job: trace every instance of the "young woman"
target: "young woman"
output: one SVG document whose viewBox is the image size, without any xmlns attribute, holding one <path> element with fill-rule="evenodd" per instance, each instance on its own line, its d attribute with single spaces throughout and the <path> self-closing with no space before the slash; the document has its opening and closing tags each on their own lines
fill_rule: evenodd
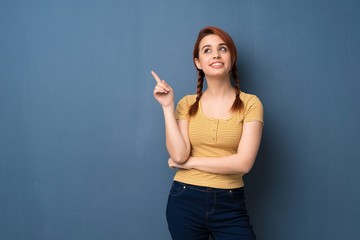
<svg viewBox="0 0 360 240">
<path fill-rule="evenodd" d="M 197 94 L 184 96 L 179 102 L 175 110 L 173 89 L 168 83 L 160 79 L 156 73 L 151 72 L 157 83 L 154 90 L 154 97 L 162 106 L 165 120 L 166 146 L 170 156 L 168 163 L 171 168 L 177 168 L 167 205 L 167 219 L 170 232 L 174 240 L 208 240 L 210 235 L 214 240 L 256 239 L 250 223 L 245 204 L 243 175 L 250 171 L 254 163 L 260 144 L 263 125 L 263 109 L 260 100 L 254 95 L 240 91 L 237 69 L 237 52 L 234 42 L 227 33 L 217 27 L 206 27 L 200 31 L 194 47 L 193 56 L 195 66 L 198 72 Z M 204 78 L 208 87 L 203 91 Z"/>
</svg>

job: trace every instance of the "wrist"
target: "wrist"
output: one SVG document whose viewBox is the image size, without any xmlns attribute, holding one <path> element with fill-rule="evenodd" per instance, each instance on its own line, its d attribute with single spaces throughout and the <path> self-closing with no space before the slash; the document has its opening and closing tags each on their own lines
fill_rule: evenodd
<svg viewBox="0 0 360 240">
<path fill-rule="evenodd" d="M 168 106 L 162 106 L 162 108 L 165 114 L 166 113 L 168 112 L 173 113 L 174 111 L 174 104 L 173 103 Z"/>
<path fill-rule="evenodd" d="M 189 157 L 187 160 L 186 164 L 187 164 L 188 169 L 190 169 L 195 168 L 196 158 L 192 157 Z"/>
</svg>

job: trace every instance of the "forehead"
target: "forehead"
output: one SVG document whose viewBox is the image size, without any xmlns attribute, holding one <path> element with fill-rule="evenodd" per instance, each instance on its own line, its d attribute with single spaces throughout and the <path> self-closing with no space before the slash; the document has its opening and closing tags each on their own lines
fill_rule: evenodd
<svg viewBox="0 0 360 240">
<path fill-rule="evenodd" d="M 224 40 L 223 40 L 218 36 L 214 34 L 210 34 L 212 35 L 208 35 L 203 38 L 202 39 L 199 44 L 200 49 L 204 46 L 208 45 L 213 46 L 218 46 L 219 44 L 223 44 L 225 43 Z"/>
</svg>

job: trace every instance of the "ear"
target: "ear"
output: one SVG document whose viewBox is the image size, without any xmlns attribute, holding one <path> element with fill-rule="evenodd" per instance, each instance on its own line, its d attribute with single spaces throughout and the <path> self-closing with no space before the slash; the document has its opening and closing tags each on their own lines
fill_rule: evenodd
<svg viewBox="0 0 360 240">
<path fill-rule="evenodd" d="M 200 62 L 196 57 L 194 60 L 194 62 L 196 66 L 199 70 L 202 70 Z"/>
</svg>

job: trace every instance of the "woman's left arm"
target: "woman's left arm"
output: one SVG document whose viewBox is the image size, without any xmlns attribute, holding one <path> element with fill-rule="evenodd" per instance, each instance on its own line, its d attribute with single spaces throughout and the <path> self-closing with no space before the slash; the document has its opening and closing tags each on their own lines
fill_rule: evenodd
<svg viewBox="0 0 360 240">
<path fill-rule="evenodd" d="M 178 164 L 170 158 L 168 163 L 170 167 L 175 168 L 192 169 L 196 169 L 202 171 L 211 173 L 224 174 L 229 174 L 248 173 L 251 169 L 255 161 L 257 155 L 261 140 L 263 125 L 260 121 L 252 121 L 244 123 L 243 129 L 242 136 L 238 146 L 237 153 L 232 155 L 227 156 L 218 158 L 214 157 L 191 157 L 183 164 Z"/>
</svg>

